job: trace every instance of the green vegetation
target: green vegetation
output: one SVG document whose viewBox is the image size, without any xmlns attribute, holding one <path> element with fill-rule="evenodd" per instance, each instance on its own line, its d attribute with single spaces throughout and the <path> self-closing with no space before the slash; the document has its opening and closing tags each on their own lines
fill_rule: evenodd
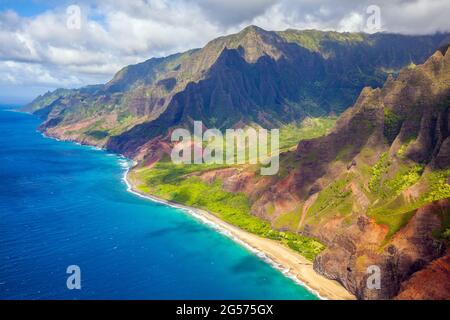
<svg viewBox="0 0 450 320">
<path fill-rule="evenodd" d="M 421 178 L 424 170 L 424 166 L 420 164 L 400 164 L 395 174 L 391 179 L 386 176 L 392 163 L 387 152 L 384 152 L 381 156 L 378 162 L 369 170 L 371 175 L 368 186 L 370 191 L 375 195 L 375 199 L 378 199 L 370 209 L 368 213 L 380 224 L 388 225 L 389 230 L 388 235 L 388 239 L 405 225 L 413 215 L 418 207 L 408 202 L 401 196 L 401 192 L 411 186 L 418 182 Z"/>
<path fill-rule="evenodd" d="M 275 228 L 280 229 L 287 228 L 291 230 L 295 230 L 297 227 L 300 221 L 301 215 L 301 210 L 298 210 L 290 212 L 280 215 L 274 222 L 274 224 Z"/>
<path fill-rule="evenodd" d="M 437 230 L 435 230 L 434 235 L 438 240 L 450 241 L 450 210 L 440 211 L 441 224 L 441 228 Z"/>
<path fill-rule="evenodd" d="M 408 148 L 415 139 L 415 137 L 410 137 L 412 138 L 407 139 L 407 141 L 402 144 L 399 149 L 397 153 L 397 155 L 400 159 L 405 160 L 405 154 Z"/>
<path fill-rule="evenodd" d="M 368 215 L 374 218 L 378 224 L 382 224 L 386 225 L 389 229 L 386 240 L 390 239 L 395 233 L 405 226 L 410 219 L 415 213 L 420 206 L 419 204 L 413 204 L 406 201 L 401 195 L 395 198 L 387 201 L 377 202 L 375 206 L 369 210 Z"/>
<path fill-rule="evenodd" d="M 442 233 L 441 237 L 442 235 L 442 239 L 445 239 L 446 241 L 450 241 L 450 228 L 448 228 Z"/>
<path fill-rule="evenodd" d="M 77 130 L 70 131 L 71 134 L 75 134 L 84 135 L 88 136 L 97 140 L 102 140 L 109 137 L 118 135 L 122 133 L 131 127 L 139 122 L 138 118 L 131 115 L 127 112 L 119 114 L 116 122 L 112 123 L 107 123 L 104 119 L 99 120 L 88 126 L 84 128 Z"/>
<path fill-rule="evenodd" d="M 427 204 L 442 199 L 450 198 L 450 185 L 448 185 L 447 180 L 450 175 L 450 170 L 442 170 L 430 172 L 422 174 L 424 168 L 421 164 L 408 167 L 405 167 L 399 170 L 393 179 L 382 182 L 385 187 L 382 194 L 385 195 L 382 202 L 377 202 L 369 211 L 369 215 L 375 218 L 378 224 L 386 224 L 389 228 L 388 238 L 390 237 L 403 227 L 413 215 L 417 209 Z M 421 197 L 413 201 L 406 200 L 400 193 L 403 190 L 416 183 L 420 183 L 427 187 L 427 191 L 423 193 Z"/>
<path fill-rule="evenodd" d="M 369 189 L 379 197 L 383 199 L 395 197 L 399 195 L 404 190 L 419 181 L 424 169 L 424 166 L 420 164 L 416 164 L 408 166 L 404 165 L 397 171 L 393 178 L 389 179 L 382 176 L 387 173 L 390 163 L 387 157 L 387 154 L 383 154 L 379 162 L 371 169 L 371 178 L 369 182 Z"/>
<path fill-rule="evenodd" d="M 346 144 L 348 145 L 344 145 L 339 151 L 336 156 L 336 161 L 346 161 L 350 160 L 349 157 L 352 151 L 353 147 L 353 145 L 351 144 Z"/>
<path fill-rule="evenodd" d="M 388 153 L 386 152 L 381 155 L 381 156 L 379 160 L 373 167 L 371 170 L 371 177 L 369 181 L 369 188 L 372 192 L 376 194 L 380 194 L 380 187 L 381 183 L 382 175 L 387 172 L 390 162 L 388 159 Z"/>
<path fill-rule="evenodd" d="M 71 94 L 71 90 L 67 89 L 57 89 L 56 91 L 50 92 L 45 93 L 45 94 L 38 97 L 31 103 L 27 106 L 26 105 L 25 110 L 33 112 L 43 108 L 46 108 L 59 99 L 61 99 Z"/>
<path fill-rule="evenodd" d="M 325 135 L 332 129 L 337 119 L 334 117 L 321 117 L 317 118 L 306 118 L 300 124 L 293 123 L 282 126 L 279 130 L 279 152 L 281 153 L 285 152 L 294 147 L 302 140 L 311 139 Z M 252 160 L 258 163 L 258 158 L 250 158 L 249 145 L 250 141 L 246 138 L 245 145 L 245 157 L 246 163 L 255 163 L 249 160 Z M 188 166 L 182 170 L 193 170 L 190 172 L 201 171 L 212 168 L 202 165 L 196 165 L 192 167 Z M 223 161 L 226 162 L 228 144 L 224 144 L 222 151 L 223 155 Z M 271 137 L 269 131 L 267 139 L 268 147 L 268 151 L 270 154 L 270 145 Z M 238 149 L 234 146 L 234 162 L 236 163 Z M 248 126 L 243 129 L 245 133 L 246 129 L 254 129 L 257 131 L 259 127 Z M 202 141 L 202 146 L 205 147 L 211 142 Z M 227 134 L 223 133 L 223 137 L 225 138 Z M 283 170 L 282 165 L 280 170 Z"/>
<path fill-rule="evenodd" d="M 312 151 L 305 155 L 307 156 L 302 156 L 300 160 L 300 165 L 302 165 L 305 163 L 310 163 L 318 160 L 319 158 L 319 154 L 317 150 L 314 150 Z"/>
<path fill-rule="evenodd" d="M 339 215 L 344 217 L 350 214 L 352 209 L 351 190 L 347 187 L 353 176 L 354 175 L 348 174 L 345 178 L 337 180 L 321 191 L 313 205 L 308 209 L 308 221 L 311 223 L 319 223 L 322 218 L 330 215 L 334 216 Z"/>
<path fill-rule="evenodd" d="M 390 239 L 395 233 L 405 226 L 414 214 L 415 214 L 416 210 L 401 212 L 388 213 L 380 212 L 377 214 L 372 214 L 378 224 L 383 224 L 388 226 L 389 230 L 386 239 Z"/>
<path fill-rule="evenodd" d="M 124 114 L 119 115 L 118 120 L 118 124 L 109 130 L 108 131 L 109 135 L 111 136 L 115 136 L 119 135 L 124 132 L 128 129 L 132 127 L 134 125 L 140 122 L 138 118 L 126 113 Z"/>
<path fill-rule="evenodd" d="M 287 30 L 285 31 L 277 32 L 285 41 L 298 44 L 302 47 L 307 49 L 313 52 L 320 52 L 322 48 L 323 42 L 347 43 L 346 44 L 361 42 L 365 40 L 364 34 L 360 33 L 348 33 L 330 32 L 326 32 L 315 30 Z"/>
<path fill-rule="evenodd" d="M 383 197 L 390 196 L 395 196 L 399 195 L 402 191 L 411 186 L 415 184 L 420 178 L 424 170 L 424 166 L 420 164 L 415 164 L 415 165 L 408 167 L 403 168 L 398 171 L 395 175 L 393 179 L 386 180 L 384 184 L 385 187 L 383 191 Z"/>
<path fill-rule="evenodd" d="M 422 202 L 428 203 L 431 202 L 436 201 L 441 199 L 450 198 L 450 185 L 448 184 L 448 180 L 450 176 L 450 169 L 445 170 L 439 170 L 428 173 L 425 177 L 426 182 L 428 186 L 428 191 L 422 197 Z"/>
<path fill-rule="evenodd" d="M 104 139 L 105 138 L 109 136 L 108 132 L 107 131 L 97 130 L 93 130 L 91 131 L 87 131 L 85 134 L 94 138 L 98 140 Z"/>
<path fill-rule="evenodd" d="M 311 260 L 324 249 L 324 246 L 316 240 L 305 237 L 289 232 L 281 232 L 272 229 L 269 223 L 250 214 L 250 203 L 247 197 L 242 193 L 235 193 L 227 192 L 223 190 L 221 181 L 217 179 L 213 183 L 209 184 L 203 181 L 197 176 L 185 176 L 191 173 L 203 172 L 221 167 L 216 165 L 204 165 L 200 166 L 192 165 L 175 165 L 170 162 L 161 162 L 156 164 L 153 168 L 138 169 L 132 173 L 132 177 L 136 177 L 143 183 L 137 187 L 141 192 L 150 193 L 167 200 L 207 210 L 215 214 L 221 219 L 242 229 L 260 236 L 268 238 L 282 242 Z"/>
<path fill-rule="evenodd" d="M 410 144 L 402 144 L 397 153 L 397 156 L 402 159 L 404 159 L 404 155 L 409 145 Z"/>
<path fill-rule="evenodd" d="M 393 111 L 388 108 L 384 108 L 384 135 L 389 143 L 392 143 L 398 134 L 401 128 L 404 118 L 394 113 Z"/>
<path fill-rule="evenodd" d="M 333 127 L 337 120 L 337 118 L 333 117 L 320 117 L 318 118 L 307 118 L 302 121 L 299 125 L 293 124 L 286 125 L 280 128 L 280 150 L 282 151 L 290 148 L 298 144 L 300 140 L 311 139 L 322 136 L 328 133 Z"/>
<path fill-rule="evenodd" d="M 199 165 L 191 164 L 193 165 L 177 164 L 172 163 L 168 157 L 166 157 L 156 164 L 151 168 L 144 168 L 136 170 L 135 172 L 141 180 L 147 183 L 151 183 L 154 188 L 159 185 L 168 184 L 175 184 L 180 182 L 185 179 L 187 174 L 206 172 L 212 170 L 229 167 L 226 165 L 213 164 L 209 165 L 205 164 Z"/>
<path fill-rule="evenodd" d="M 419 181 L 424 169 L 424 165 L 419 164 L 407 165 L 401 165 L 392 179 L 384 177 L 387 173 L 391 162 L 388 157 L 388 153 L 386 152 L 380 157 L 379 161 L 375 164 L 371 170 L 371 177 L 369 181 L 369 189 L 375 194 L 382 199 L 396 197 L 404 190 Z"/>
</svg>

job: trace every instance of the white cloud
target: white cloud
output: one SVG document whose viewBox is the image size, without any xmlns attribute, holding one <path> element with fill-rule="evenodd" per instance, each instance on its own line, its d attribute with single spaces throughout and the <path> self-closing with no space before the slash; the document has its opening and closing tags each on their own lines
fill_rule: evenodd
<svg viewBox="0 0 450 320">
<path fill-rule="evenodd" d="M 450 31 L 450 1 L 444 0 L 294 0 L 139 0 L 130 1 L 81 0 L 81 26 L 79 30 L 68 29 L 66 7 L 59 7 L 32 17 L 22 17 L 11 10 L 0 12 L 0 70 L 2 74 L 0 84 L 18 85 L 35 85 L 48 87 L 65 86 L 71 87 L 106 81 L 119 69 L 125 65 L 139 62 L 154 56 L 161 56 L 202 46 L 208 41 L 218 36 L 237 31 L 251 23 L 270 30 L 280 30 L 290 28 L 348 31 L 363 31 L 366 26 L 367 6 L 374 4 L 380 7 L 384 31 L 421 34 L 439 31 Z"/>
<path fill-rule="evenodd" d="M 346 16 L 339 22 L 338 31 L 345 32 L 356 32 L 361 31 L 361 26 L 362 26 L 364 22 L 364 18 L 361 14 L 354 12 L 352 12 Z"/>
<path fill-rule="evenodd" d="M 83 85 L 82 81 L 74 75 L 69 75 L 65 77 L 55 77 L 50 69 L 38 64 L 8 61 L 2 61 L 0 64 L 0 73 L 3 75 L 0 78 L 0 84 L 31 85 L 39 84 L 43 86 L 64 86 Z"/>
</svg>

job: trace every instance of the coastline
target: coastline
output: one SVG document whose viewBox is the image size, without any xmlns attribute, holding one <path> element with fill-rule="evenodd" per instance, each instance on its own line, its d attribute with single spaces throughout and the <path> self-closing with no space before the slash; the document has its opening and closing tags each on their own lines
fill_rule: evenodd
<svg viewBox="0 0 450 320">
<path fill-rule="evenodd" d="M 293 250 L 276 241 L 255 235 L 223 221 L 213 214 L 205 210 L 165 200 L 136 190 L 129 178 L 129 173 L 136 163 L 132 160 L 121 154 L 114 154 L 128 163 L 119 163 L 125 170 L 123 180 L 127 187 L 127 191 L 145 199 L 182 210 L 193 217 L 238 243 L 295 282 L 308 290 L 322 300 L 356 300 L 355 296 L 349 292 L 340 284 L 336 281 L 328 279 L 314 271 L 312 262 L 308 260 Z M 106 149 L 90 145 L 86 145 L 76 141 L 67 141 L 39 132 L 46 138 L 74 143 L 81 146 L 86 146 L 96 150 L 104 150 Z"/>
<path fill-rule="evenodd" d="M 183 210 L 198 220 L 230 238 L 255 254 L 276 269 L 323 300 L 355 300 L 356 298 L 341 285 L 336 281 L 328 279 L 314 271 L 312 262 L 308 260 L 293 250 L 274 240 L 261 237 L 243 230 L 224 221 L 223 221 L 213 214 L 205 210 L 187 206 L 159 198 L 151 195 L 145 194 L 137 190 L 129 178 L 129 173 L 132 167 L 130 165 L 126 170 L 123 179 L 126 185 L 128 191 L 138 196 L 152 201 Z"/>
</svg>

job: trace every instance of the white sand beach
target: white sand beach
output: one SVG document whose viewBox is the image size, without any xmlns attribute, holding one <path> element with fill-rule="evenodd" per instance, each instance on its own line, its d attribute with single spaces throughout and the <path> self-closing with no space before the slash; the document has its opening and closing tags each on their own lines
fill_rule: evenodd
<svg viewBox="0 0 450 320">
<path fill-rule="evenodd" d="M 130 192 L 153 201 L 161 203 L 184 210 L 193 216 L 221 232 L 247 248 L 281 271 L 286 275 L 307 288 L 322 299 L 339 300 L 354 300 L 355 296 L 350 293 L 341 285 L 336 281 L 328 279 L 314 271 L 312 262 L 308 260 L 295 251 L 277 241 L 261 237 L 243 230 L 228 223 L 223 221 L 213 214 L 201 209 L 185 206 L 181 204 L 171 202 L 140 192 L 133 187 L 133 182 L 129 180 L 128 171 L 124 178 Z"/>
</svg>

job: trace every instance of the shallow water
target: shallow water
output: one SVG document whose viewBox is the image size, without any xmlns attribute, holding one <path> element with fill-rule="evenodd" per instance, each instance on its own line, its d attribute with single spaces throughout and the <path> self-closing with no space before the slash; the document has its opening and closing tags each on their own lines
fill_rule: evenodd
<svg viewBox="0 0 450 320">
<path fill-rule="evenodd" d="M 128 192 L 122 178 L 127 166 L 127 160 L 103 151 L 45 138 L 35 130 L 40 121 L 32 116 L 0 109 L 0 299 L 318 299 L 315 295 L 286 277 L 240 245 L 181 210 L 146 200 Z M 66 268 L 70 265 L 78 265 L 81 270 L 81 290 L 68 290 Z"/>
</svg>

